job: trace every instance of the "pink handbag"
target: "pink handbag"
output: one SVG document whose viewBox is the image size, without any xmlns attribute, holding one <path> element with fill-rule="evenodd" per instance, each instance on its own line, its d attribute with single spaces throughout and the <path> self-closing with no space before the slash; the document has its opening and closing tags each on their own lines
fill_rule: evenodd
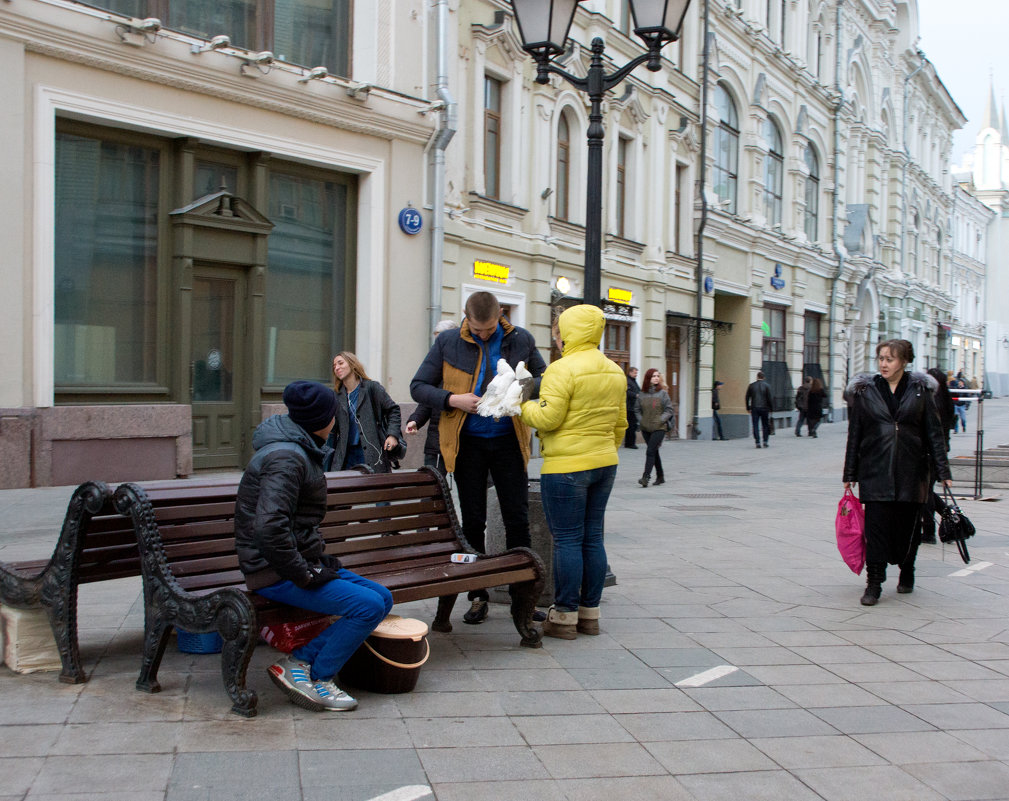
<svg viewBox="0 0 1009 801">
<path fill-rule="evenodd" d="M 860 574 L 865 563 L 864 518 L 864 513 L 862 505 L 849 487 L 839 502 L 835 523 L 837 547 L 844 561 L 856 575 Z"/>
</svg>

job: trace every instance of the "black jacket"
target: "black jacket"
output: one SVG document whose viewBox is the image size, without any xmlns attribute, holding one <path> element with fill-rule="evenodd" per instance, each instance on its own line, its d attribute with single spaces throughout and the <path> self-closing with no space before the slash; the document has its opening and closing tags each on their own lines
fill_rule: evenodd
<svg viewBox="0 0 1009 801">
<path fill-rule="evenodd" d="M 400 443 L 400 449 L 405 452 L 405 444 L 401 428 L 401 412 L 398 404 L 393 401 L 380 383 L 370 380 L 360 381 L 357 410 L 361 446 L 364 452 L 365 464 L 375 473 L 389 473 L 393 468 L 391 454 L 383 449 L 386 436 L 395 436 Z M 334 451 L 331 470 L 342 470 L 348 447 L 348 437 L 350 430 L 350 402 L 346 387 L 342 387 L 337 394 L 336 424 L 326 443 Z"/>
<path fill-rule="evenodd" d="M 414 422 L 419 429 L 428 424 L 424 448 L 425 455 L 440 456 L 440 447 L 439 424 L 441 413 L 441 409 L 433 409 L 424 403 L 419 403 L 407 422 Z"/>
<path fill-rule="evenodd" d="M 286 579 L 303 586 L 311 577 L 309 565 L 319 566 L 325 545 L 317 527 L 326 513 L 327 486 L 322 464 L 331 451 L 328 447 L 317 445 L 311 435 L 285 415 L 274 415 L 259 425 L 254 433 L 253 446 L 256 451 L 245 470 L 237 492 L 235 515 L 235 543 L 240 565 L 249 589 L 258 589 Z"/>
<path fill-rule="evenodd" d="M 932 377 L 920 372 L 908 373 L 908 384 L 893 415 L 872 374 L 860 374 L 853 379 L 846 392 L 849 405 L 849 422 L 843 481 L 859 483 L 858 494 L 862 502 L 881 501 L 924 502 L 930 491 L 930 462 L 934 469 L 934 475 L 943 480 L 951 478 L 939 417 L 932 397 L 938 383 Z"/>
<path fill-rule="evenodd" d="M 634 409 L 637 398 L 641 391 L 640 387 L 636 379 L 631 377 L 628 374 L 627 379 L 626 404 L 628 410 L 633 411 Z"/>
<path fill-rule="evenodd" d="M 824 390 L 807 390 L 805 402 L 806 408 L 806 416 L 811 420 L 819 420 L 823 414 L 823 402 L 825 399 L 825 394 Z"/>
<path fill-rule="evenodd" d="M 750 384 L 747 389 L 745 399 L 745 403 L 747 411 L 754 409 L 766 409 L 770 410 L 772 407 L 772 393 L 769 385 L 764 379 L 760 379 Z"/>
</svg>

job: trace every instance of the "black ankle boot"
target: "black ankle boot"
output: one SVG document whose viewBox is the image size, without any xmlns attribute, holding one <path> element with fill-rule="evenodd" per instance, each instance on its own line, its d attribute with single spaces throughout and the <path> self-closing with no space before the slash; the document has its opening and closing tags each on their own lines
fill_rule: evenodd
<svg viewBox="0 0 1009 801">
<path fill-rule="evenodd" d="M 866 567 L 867 575 L 867 583 L 865 591 L 860 601 L 861 605 L 870 606 L 875 605 L 879 600 L 881 593 L 881 585 L 885 578 L 885 563 L 867 563 Z"/>
<path fill-rule="evenodd" d="M 653 483 L 653 485 L 657 486 L 665 483 L 664 480 L 664 474 L 659 473 Z"/>
<path fill-rule="evenodd" d="M 907 565 L 901 565 L 897 588 L 897 592 L 903 594 L 908 594 L 913 592 L 914 582 L 914 564 Z"/>
<path fill-rule="evenodd" d="M 647 487 L 649 483 L 649 478 L 648 474 L 643 474 L 643 476 L 639 479 L 638 483 L 643 487 Z"/>
</svg>

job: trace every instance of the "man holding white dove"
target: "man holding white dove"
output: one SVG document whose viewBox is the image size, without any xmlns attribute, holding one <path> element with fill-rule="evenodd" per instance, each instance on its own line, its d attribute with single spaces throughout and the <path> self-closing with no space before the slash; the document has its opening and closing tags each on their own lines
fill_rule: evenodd
<svg viewBox="0 0 1009 801">
<path fill-rule="evenodd" d="M 476 292 L 465 301 L 465 319 L 460 327 L 440 334 L 411 382 L 411 395 L 415 401 L 442 410 L 439 427 L 441 453 L 448 471 L 454 473 L 458 493 L 464 536 L 475 550 L 485 553 L 486 507 L 488 476 L 492 477 L 502 512 L 507 548 L 530 547 L 527 466 L 531 450 L 531 430 L 517 416 L 509 416 L 518 410 L 505 395 L 517 379 L 507 374 L 522 364 L 532 378 L 525 381 L 527 395 L 535 396 L 545 364 L 530 333 L 503 318 L 497 298 L 490 292 Z M 464 623 L 479 624 L 487 618 L 489 596 L 485 590 L 469 592 L 471 607 L 463 616 Z M 489 393 L 498 398 L 491 409 L 485 402 L 483 415 L 479 413 L 481 398 Z M 492 391 L 490 384 L 500 378 Z M 502 360 L 505 364 L 500 372 L 498 366 Z"/>
</svg>

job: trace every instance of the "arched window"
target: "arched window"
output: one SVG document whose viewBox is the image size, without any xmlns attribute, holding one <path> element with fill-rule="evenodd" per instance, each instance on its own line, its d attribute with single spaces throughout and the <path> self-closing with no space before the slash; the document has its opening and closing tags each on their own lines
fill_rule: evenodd
<svg viewBox="0 0 1009 801">
<path fill-rule="evenodd" d="M 812 145 L 807 145 L 804 156 L 808 172 L 805 181 L 805 198 L 804 229 L 808 240 L 815 243 L 818 239 L 818 214 L 820 183 L 818 160 Z"/>
<path fill-rule="evenodd" d="M 569 220 L 570 180 L 571 174 L 570 149 L 570 127 L 568 121 L 568 116 L 566 112 L 561 112 L 558 123 L 557 149 L 556 200 L 555 216 L 560 219 Z"/>
<path fill-rule="evenodd" d="M 719 123 L 714 135 L 715 158 L 713 173 L 713 188 L 721 206 L 728 212 L 735 214 L 737 210 L 736 202 L 738 175 L 739 122 L 735 105 L 727 90 L 720 84 L 715 87 L 715 104 L 719 117 Z"/>
<path fill-rule="evenodd" d="M 782 221 L 783 167 L 783 150 L 781 134 L 778 127 L 772 119 L 768 118 L 765 124 L 764 136 L 768 151 L 765 158 L 764 181 L 764 195 L 765 215 L 769 225 L 780 225 Z"/>
</svg>

